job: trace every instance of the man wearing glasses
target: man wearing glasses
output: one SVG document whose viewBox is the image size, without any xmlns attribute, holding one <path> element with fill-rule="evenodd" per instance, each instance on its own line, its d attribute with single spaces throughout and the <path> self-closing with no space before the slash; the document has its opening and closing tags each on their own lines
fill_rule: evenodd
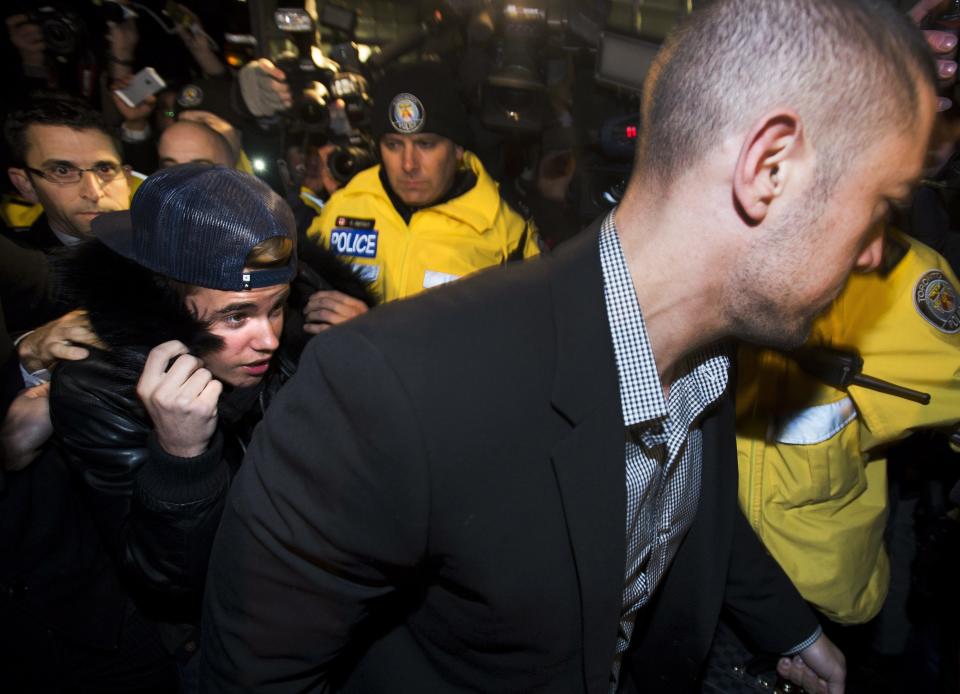
<svg viewBox="0 0 960 694">
<path fill-rule="evenodd" d="M 44 213 L 27 230 L 12 232 L 12 238 L 22 245 L 47 251 L 88 238 L 92 220 L 101 213 L 129 209 L 130 189 L 119 145 L 99 114 L 81 102 L 65 99 L 43 98 L 10 115 L 5 123 L 5 135 L 16 165 L 8 169 L 9 178 L 25 200 L 43 207 Z"/>
</svg>

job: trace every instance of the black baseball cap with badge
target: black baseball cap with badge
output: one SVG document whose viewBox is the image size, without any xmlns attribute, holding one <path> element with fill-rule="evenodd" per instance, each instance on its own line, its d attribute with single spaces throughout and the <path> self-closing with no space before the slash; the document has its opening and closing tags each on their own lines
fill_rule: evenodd
<svg viewBox="0 0 960 694">
<path fill-rule="evenodd" d="M 148 177 L 135 193 L 129 210 L 99 215 L 91 225 L 92 235 L 114 252 L 156 273 L 189 285 L 227 291 L 242 291 L 289 283 L 297 273 L 296 228 L 292 211 L 283 199 L 256 177 L 226 167 L 203 164 L 187 164 L 162 170 Z M 244 267 L 248 256 L 256 246 L 273 237 L 288 237 L 295 246 L 287 265 L 282 268 L 251 270 Z"/>
<path fill-rule="evenodd" d="M 398 67 L 388 72 L 374 84 L 372 91 L 374 115 L 370 126 L 377 141 L 384 135 L 394 133 L 403 135 L 426 133 L 444 136 L 463 148 L 469 146 L 469 132 L 467 110 L 459 94 L 458 84 L 451 73 L 440 63 L 419 63 Z"/>
</svg>

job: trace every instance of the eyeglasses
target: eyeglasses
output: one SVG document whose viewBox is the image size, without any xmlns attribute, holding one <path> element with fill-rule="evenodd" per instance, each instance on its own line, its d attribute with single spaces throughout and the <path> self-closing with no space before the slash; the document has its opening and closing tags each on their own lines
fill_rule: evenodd
<svg viewBox="0 0 960 694">
<path fill-rule="evenodd" d="M 25 167 L 26 170 L 51 182 L 60 185 L 67 185 L 79 183 L 85 172 L 92 172 L 103 183 L 109 183 L 128 170 L 128 167 L 106 162 L 102 162 L 90 168 L 81 168 L 66 164 L 53 164 L 41 170 L 30 167 Z"/>
</svg>

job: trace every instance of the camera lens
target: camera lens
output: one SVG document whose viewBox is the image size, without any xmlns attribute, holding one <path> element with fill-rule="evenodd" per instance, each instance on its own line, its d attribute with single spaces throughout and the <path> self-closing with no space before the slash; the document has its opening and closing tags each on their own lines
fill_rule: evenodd
<svg viewBox="0 0 960 694">
<path fill-rule="evenodd" d="M 328 157 L 328 167 L 333 177 L 338 183 L 345 184 L 358 172 L 371 166 L 376 162 L 371 152 L 358 147 L 340 147 Z"/>
<path fill-rule="evenodd" d="M 72 26 L 65 22 L 59 19 L 50 19 L 45 21 L 42 27 L 45 42 L 49 50 L 55 53 L 64 54 L 72 53 L 76 47 L 76 37 Z"/>
</svg>

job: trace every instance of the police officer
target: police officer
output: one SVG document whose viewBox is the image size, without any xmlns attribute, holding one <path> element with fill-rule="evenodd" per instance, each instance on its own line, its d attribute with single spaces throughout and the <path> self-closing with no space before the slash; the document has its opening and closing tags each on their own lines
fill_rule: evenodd
<svg viewBox="0 0 960 694">
<path fill-rule="evenodd" d="M 482 268 L 539 254 L 536 227 L 513 210 L 500 196 L 497 184 L 488 174 L 477 157 L 465 149 L 468 133 L 466 109 L 458 97 L 455 81 L 437 64 L 419 64 L 398 69 L 374 86 L 373 132 L 378 140 L 381 164 L 361 172 L 343 189 L 336 192 L 308 230 L 308 236 L 354 265 L 385 301 L 401 298 L 462 277 Z"/>
<path fill-rule="evenodd" d="M 815 323 L 807 347 L 830 346 L 855 350 L 863 360 L 863 373 L 931 395 L 928 405 L 856 385 L 844 390 L 817 381 L 782 356 L 751 347 L 741 348 L 737 394 L 740 505 L 750 522 L 806 600 L 833 621 L 849 625 L 869 622 L 883 606 L 891 576 L 883 539 L 887 510 L 887 467 L 883 448 L 919 429 L 953 429 L 960 418 L 960 313 L 957 303 L 957 279 L 944 258 L 923 244 L 892 229 L 887 232 L 885 256 L 899 259 L 888 271 L 852 275 L 842 294 Z"/>
</svg>

